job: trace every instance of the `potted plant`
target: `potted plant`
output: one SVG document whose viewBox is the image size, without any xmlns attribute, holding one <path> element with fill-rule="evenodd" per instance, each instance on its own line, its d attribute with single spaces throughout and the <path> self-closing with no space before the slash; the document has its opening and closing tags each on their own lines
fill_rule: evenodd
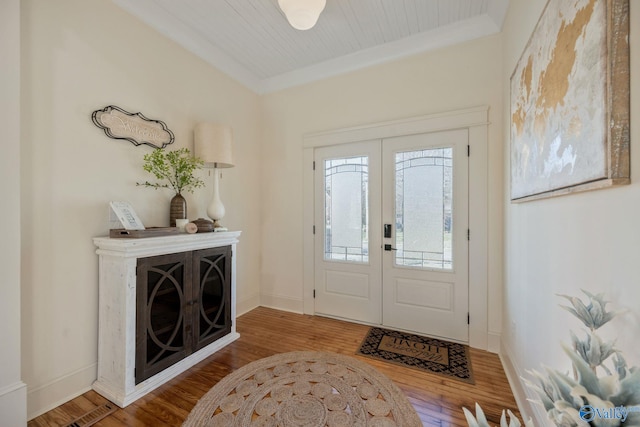
<svg viewBox="0 0 640 427">
<path fill-rule="evenodd" d="M 199 188 L 204 186 L 204 182 L 199 178 L 194 175 L 194 172 L 203 167 L 204 161 L 191 155 L 189 149 L 185 148 L 172 151 L 162 149 L 156 149 L 143 157 L 144 162 L 143 169 L 147 172 L 152 174 L 159 182 L 153 182 L 146 181 L 141 183 L 137 183 L 137 185 L 155 188 L 167 188 L 171 189 L 175 192 L 175 196 L 171 199 L 170 210 L 170 227 L 176 227 L 176 219 L 183 218 L 187 218 L 187 210 L 186 201 L 181 193 L 185 191 L 193 193 L 194 189 Z"/>
<path fill-rule="evenodd" d="M 603 341 L 595 332 L 622 312 L 607 310 L 603 294 L 595 294 L 582 290 L 589 300 L 587 304 L 575 296 L 559 295 L 571 302 L 571 306 L 561 306 L 581 321 L 587 329 L 582 338 L 571 331 L 572 347 L 562 345 L 564 350 L 570 359 L 573 369 L 573 374 L 548 368 L 543 372 L 531 371 L 537 382 L 526 381 L 537 394 L 541 399 L 537 402 L 543 406 L 550 421 L 558 427 L 609 426 L 640 426 L 640 368 L 636 366 L 629 368 L 620 350 L 616 349 L 613 341 Z M 467 409 L 463 408 L 469 427 L 489 427 L 488 422 L 480 406 L 476 404 L 476 417 Z M 501 427 L 520 427 L 520 421 L 509 412 L 510 420 L 508 424 L 503 410 Z M 608 368 L 604 362 L 611 358 L 612 363 Z M 524 426 L 533 427 L 533 423 L 530 419 Z"/>
</svg>

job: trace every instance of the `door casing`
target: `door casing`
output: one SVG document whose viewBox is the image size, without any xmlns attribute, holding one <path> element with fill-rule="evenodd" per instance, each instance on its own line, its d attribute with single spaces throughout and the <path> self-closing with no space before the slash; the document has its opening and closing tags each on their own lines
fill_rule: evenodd
<svg viewBox="0 0 640 427">
<path fill-rule="evenodd" d="M 470 150 L 469 165 L 469 225 L 470 230 L 469 253 L 469 313 L 470 319 L 468 344 L 472 347 L 496 352 L 500 351 L 500 333 L 489 331 L 488 316 L 489 293 L 488 208 L 488 148 L 489 106 L 480 106 L 473 108 L 422 116 L 304 135 L 303 140 L 303 276 L 302 310 L 306 314 L 314 314 L 313 290 L 314 286 L 314 173 L 313 169 L 314 149 L 317 147 L 414 134 L 465 128 L 468 129 Z M 499 289 L 492 289 L 490 294 L 499 296 Z"/>
</svg>

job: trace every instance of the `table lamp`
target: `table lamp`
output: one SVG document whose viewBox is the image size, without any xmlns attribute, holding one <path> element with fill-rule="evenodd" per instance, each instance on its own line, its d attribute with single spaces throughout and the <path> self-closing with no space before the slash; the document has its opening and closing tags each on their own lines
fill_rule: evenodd
<svg viewBox="0 0 640 427">
<path fill-rule="evenodd" d="M 194 154 L 204 161 L 204 166 L 208 168 L 213 168 L 214 175 L 213 184 L 213 198 L 207 209 L 207 214 L 214 222 L 214 231 L 226 231 L 227 229 L 220 224 L 220 220 L 225 216 L 225 208 L 220 198 L 219 185 L 219 168 L 228 168 L 234 166 L 233 153 L 233 133 L 231 127 L 225 125 L 208 123 L 200 123 L 195 127 L 194 134 Z"/>
</svg>

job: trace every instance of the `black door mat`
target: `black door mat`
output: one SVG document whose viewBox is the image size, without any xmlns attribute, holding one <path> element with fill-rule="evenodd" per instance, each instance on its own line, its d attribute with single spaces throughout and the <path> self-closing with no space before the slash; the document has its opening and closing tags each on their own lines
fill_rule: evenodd
<svg viewBox="0 0 640 427">
<path fill-rule="evenodd" d="M 422 370 L 432 373 L 442 375 L 471 384 L 474 382 L 468 346 L 443 340 L 374 327 L 369 330 L 356 354 L 358 354 L 408 367 Z"/>
</svg>

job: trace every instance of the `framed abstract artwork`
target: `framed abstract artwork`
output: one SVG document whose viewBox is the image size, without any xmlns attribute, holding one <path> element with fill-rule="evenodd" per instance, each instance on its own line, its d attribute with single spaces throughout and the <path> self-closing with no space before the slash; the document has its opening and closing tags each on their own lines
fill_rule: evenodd
<svg viewBox="0 0 640 427">
<path fill-rule="evenodd" d="M 629 129 L 630 111 L 629 21 L 629 0 L 549 0 L 515 68 L 510 81 L 511 133 L 511 201 L 519 202 L 630 183 Z"/>
</svg>

